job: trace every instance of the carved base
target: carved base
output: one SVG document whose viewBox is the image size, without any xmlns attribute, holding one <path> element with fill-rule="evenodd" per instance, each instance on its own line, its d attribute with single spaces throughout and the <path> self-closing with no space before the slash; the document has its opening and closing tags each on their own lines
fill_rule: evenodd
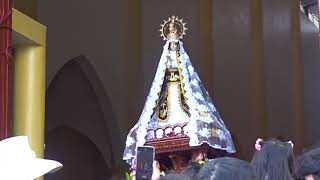
<svg viewBox="0 0 320 180">
<path fill-rule="evenodd" d="M 195 162 L 199 160 L 199 158 L 203 159 L 207 158 L 214 159 L 212 158 L 222 157 L 228 154 L 224 151 L 215 149 L 211 147 L 206 144 L 199 146 L 193 147 L 189 146 L 189 137 L 181 137 L 179 138 L 167 138 L 157 141 L 150 141 L 144 144 L 150 146 L 154 146 L 156 151 L 155 158 L 160 163 L 161 170 L 165 171 L 172 170 L 180 172 L 186 167 L 189 161 Z"/>
<path fill-rule="evenodd" d="M 224 151 L 212 148 L 207 144 L 205 143 L 199 146 L 194 147 L 189 145 L 190 138 L 184 133 L 184 128 L 186 125 L 186 123 L 183 124 L 170 125 L 163 127 L 157 127 L 148 129 L 148 132 L 152 132 L 155 135 L 144 144 L 146 145 L 155 147 L 155 159 L 160 163 L 161 170 L 165 171 L 172 170 L 180 172 L 186 167 L 189 161 L 195 162 L 207 158 L 214 159 L 212 158 L 222 157 L 228 154 Z M 178 134 L 173 133 L 166 134 L 165 133 L 159 138 L 157 138 L 156 133 L 157 131 L 161 130 L 162 132 L 166 132 L 167 129 L 172 129 L 172 133 L 175 128 L 180 128 L 182 131 Z"/>
</svg>

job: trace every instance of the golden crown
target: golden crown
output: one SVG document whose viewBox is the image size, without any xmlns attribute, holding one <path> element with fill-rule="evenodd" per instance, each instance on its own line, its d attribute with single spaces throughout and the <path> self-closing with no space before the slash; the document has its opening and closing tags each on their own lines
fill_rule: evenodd
<svg viewBox="0 0 320 180">
<path fill-rule="evenodd" d="M 164 22 L 165 23 L 161 24 L 161 29 L 159 30 L 161 33 L 162 38 L 163 36 L 163 40 L 178 40 L 183 38 L 183 35 L 187 34 L 185 33 L 187 29 L 186 27 L 186 23 L 183 22 L 183 18 L 179 19 L 179 17 L 177 16 L 172 16 L 167 19 L 169 20 L 163 20 Z"/>
</svg>

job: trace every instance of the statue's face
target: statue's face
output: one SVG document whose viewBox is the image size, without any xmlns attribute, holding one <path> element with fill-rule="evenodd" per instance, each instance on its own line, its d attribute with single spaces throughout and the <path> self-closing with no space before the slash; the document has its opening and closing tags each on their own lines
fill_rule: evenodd
<svg viewBox="0 0 320 180">
<path fill-rule="evenodd" d="M 178 43 L 172 42 L 170 42 L 169 47 L 170 45 L 170 50 L 173 51 L 178 50 Z"/>
<path fill-rule="evenodd" d="M 174 27 L 174 23 L 171 22 L 169 25 L 169 29 L 171 33 L 172 32 L 177 29 Z"/>
</svg>

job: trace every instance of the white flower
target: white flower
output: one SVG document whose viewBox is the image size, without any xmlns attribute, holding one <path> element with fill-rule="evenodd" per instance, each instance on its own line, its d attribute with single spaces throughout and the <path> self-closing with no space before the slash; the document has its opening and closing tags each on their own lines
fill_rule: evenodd
<svg viewBox="0 0 320 180">
<path fill-rule="evenodd" d="M 188 78 L 188 74 L 187 71 L 186 71 L 182 69 L 182 76 L 186 78 L 187 76 Z"/>
<path fill-rule="evenodd" d="M 126 143 L 126 147 L 128 147 L 132 145 L 133 143 L 134 145 L 134 139 L 132 137 L 128 137 Z"/>
<path fill-rule="evenodd" d="M 210 116 L 204 117 L 206 116 L 201 116 L 200 120 L 208 124 L 213 122 L 213 120 Z"/>
<path fill-rule="evenodd" d="M 194 72 L 194 68 L 190 65 L 189 64 L 188 69 L 190 73 L 191 76 Z"/>
<path fill-rule="evenodd" d="M 218 137 L 222 140 L 226 140 L 226 138 L 225 134 L 222 130 L 218 129 L 217 132 Z"/>
<path fill-rule="evenodd" d="M 197 92 L 194 94 L 195 98 L 199 99 L 197 100 L 202 100 L 203 102 L 204 99 L 202 95 L 200 94 L 202 93 Z"/>
<path fill-rule="evenodd" d="M 208 107 L 203 104 L 198 104 L 197 107 L 198 110 L 201 111 L 205 112 L 209 111 Z"/>
<path fill-rule="evenodd" d="M 202 130 L 201 128 L 199 132 L 200 136 L 208 138 L 212 136 L 211 135 L 210 132 L 208 128 L 203 128 Z"/>
<path fill-rule="evenodd" d="M 194 80 L 191 80 L 191 84 L 195 87 L 198 87 L 198 83 L 196 79 L 192 79 Z"/>
</svg>

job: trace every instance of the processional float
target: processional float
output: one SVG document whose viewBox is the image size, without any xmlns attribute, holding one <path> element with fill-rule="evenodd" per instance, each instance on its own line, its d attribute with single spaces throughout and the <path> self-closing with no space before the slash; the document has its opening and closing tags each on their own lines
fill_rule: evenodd
<svg viewBox="0 0 320 180">
<path fill-rule="evenodd" d="M 155 147 L 156 158 L 160 165 L 162 170 L 175 170 L 180 171 L 186 166 L 188 161 L 196 161 L 223 156 L 226 154 L 235 152 L 235 148 L 230 134 L 214 105 L 208 93 L 202 84 L 200 79 L 192 64 L 188 55 L 183 47 L 182 38 L 185 34 L 187 29 L 184 21 L 176 16 L 172 16 L 162 24 L 160 29 L 161 35 L 166 42 L 163 47 L 163 50 L 157 70 L 139 120 L 131 130 L 127 136 L 123 158 L 128 164 L 133 164 L 136 156 L 137 147 L 146 145 Z"/>
</svg>

